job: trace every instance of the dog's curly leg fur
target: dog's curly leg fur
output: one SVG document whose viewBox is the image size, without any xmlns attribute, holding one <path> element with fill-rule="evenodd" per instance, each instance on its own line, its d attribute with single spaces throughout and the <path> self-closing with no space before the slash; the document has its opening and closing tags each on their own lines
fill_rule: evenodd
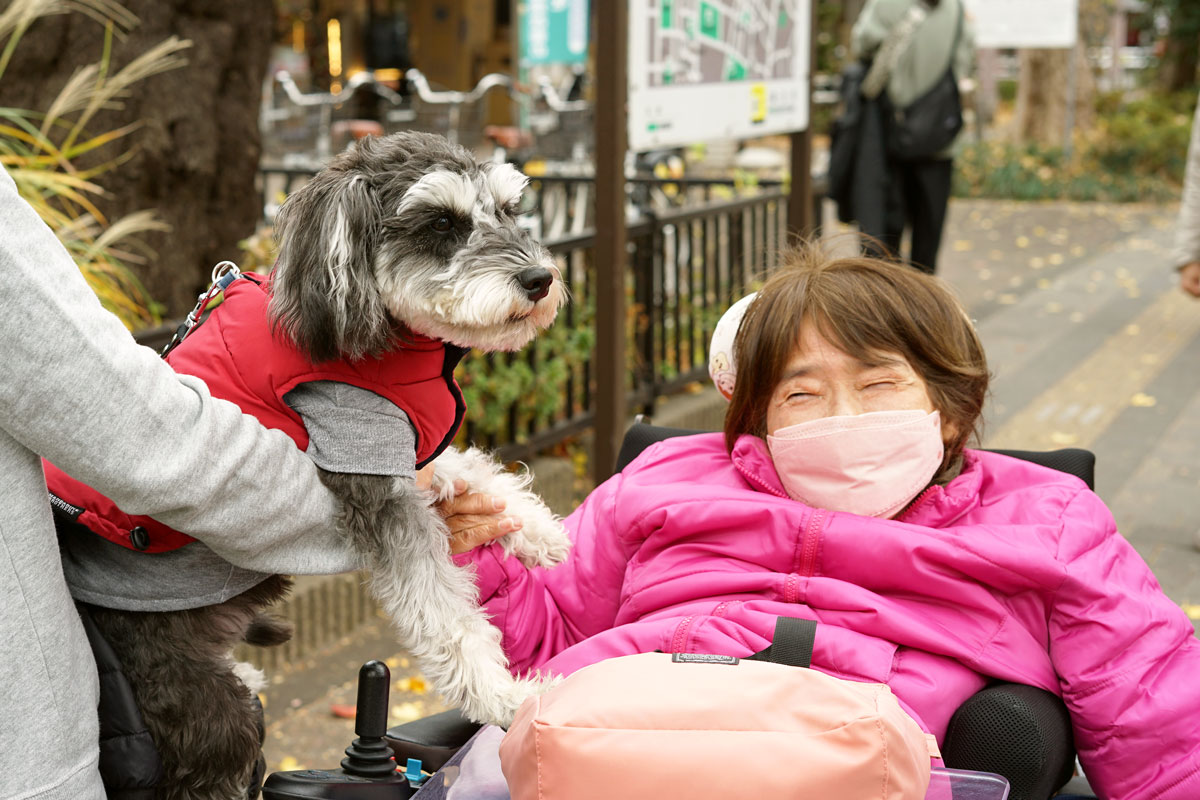
<svg viewBox="0 0 1200 800">
<path fill-rule="evenodd" d="M 475 721 L 508 726 L 519 704 L 527 697 L 545 690 L 547 682 L 515 678 L 508 671 L 498 632 L 476 603 L 476 591 L 471 572 L 454 564 L 450 559 L 448 529 L 430 506 L 432 498 L 409 480 L 378 476 L 321 472 L 322 481 L 343 501 L 341 527 L 364 562 L 371 590 L 421 670 L 447 702 L 459 706 L 466 717 Z"/>
<path fill-rule="evenodd" d="M 572 544 L 561 521 L 529 487 L 533 477 L 527 469 L 515 474 L 506 470 L 488 454 L 475 448 L 459 451 L 452 448 L 443 452 L 434 462 L 434 479 L 432 489 L 440 500 L 452 496 L 454 479 L 465 480 L 469 491 L 483 493 L 504 499 L 507 503 L 503 513 L 522 519 L 522 528 L 503 536 L 499 541 L 506 555 L 515 555 L 527 566 L 551 567 L 564 561 Z"/>
<path fill-rule="evenodd" d="M 265 684 L 261 673 L 250 665 L 234 662 L 230 652 L 254 626 L 270 625 L 276 643 L 287 629 L 264 619 L 259 610 L 285 594 L 291 581 L 283 576 L 273 576 L 222 604 L 174 612 L 130 612 L 91 607 L 90 614 L 120 659 L 144 721 L 160 753 L 164 774 L 155 796 L 164 800 L 244 800 L 260 755 L 263 738 L 261 708 L 253 694 Z"/>
</svg>

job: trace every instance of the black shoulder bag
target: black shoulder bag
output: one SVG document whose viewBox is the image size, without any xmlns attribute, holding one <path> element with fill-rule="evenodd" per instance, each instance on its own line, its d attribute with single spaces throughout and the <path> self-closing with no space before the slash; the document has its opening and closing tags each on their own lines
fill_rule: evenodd
<svg viewBox="0 0 1200 800">
<path fill-rule="evenodd" d="M 889 106 L 887 118 L 887 151 L 891 158 L 903 161 L 913 161 L 931 158 L 952 144 L 963 126 L 962 104 L 954 69 L 954 62 L 962 31 L 964 13 L 962 0 L 958 0 L 959 8 L 955 35 L 950 50 L 949 64 L 934 86 L 903 109 Z M 886 91 L 882 96 L 886 99 Z"/>
</svg>

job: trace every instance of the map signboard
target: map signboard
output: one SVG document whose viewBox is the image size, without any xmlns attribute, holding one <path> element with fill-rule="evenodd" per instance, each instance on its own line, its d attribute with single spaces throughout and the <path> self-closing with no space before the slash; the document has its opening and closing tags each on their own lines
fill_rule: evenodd
<svg viewBox="0 0 1200 800">
<path fill-rule="evenodd" d="M 1073 48 L 1078 36 L 1078 0 L 965 0 L 965 6 L 973 22 L 977 48 Z"/>
<path fill-rule="evenodd" d="M 723 138 L 746 138 L 805 129 L 808 123 L 808 89 L 811 0 L 631 0 L 629 8 L 629 148 L 637 152 Z"/>
</svg>

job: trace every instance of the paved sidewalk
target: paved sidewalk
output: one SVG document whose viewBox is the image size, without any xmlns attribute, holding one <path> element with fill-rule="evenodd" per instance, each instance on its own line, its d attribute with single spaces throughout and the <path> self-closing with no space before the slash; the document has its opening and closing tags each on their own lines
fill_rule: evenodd
<svg viewBox="0 0 1200 800">
<path fill-rule="evenodd" d="M 994 376 L 991 400 L 985 414 L 984 446 L 1036 449 L 1083 446 L 1097 454 L 1097 491 L 1112 509 L 1120 529 L 1152 567 L 1165 591 L 1196 620 L 1200 619 L 1200 554 L 1191 545 L 1200 523 L 1200 303 L 1180 293 L 1170 257 L 1175 209 L 1158 207 L 1063 206 L 998 204 L 976 201 L 956 204 L 942 275 L 960 290 L 978 324 Z M 976 255 L 979 240 L 993 241 L 998 230 L 1008 257 L 991 266 Z"/>
</svg>

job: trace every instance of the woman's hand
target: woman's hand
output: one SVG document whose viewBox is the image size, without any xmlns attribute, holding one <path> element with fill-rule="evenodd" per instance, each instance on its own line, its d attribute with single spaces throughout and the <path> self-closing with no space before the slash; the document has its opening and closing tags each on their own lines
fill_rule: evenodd
<svg viewBox="0 0 1200 800">
<path fill-rule="evenodd" d="M 521 519 L 502 514 L 506 504 L 503 499 L 480 493 L 468 492 L 466 483 L 457 479 L 453 484 L 454 496 L 435 505 L 435 509 L 442 515 L 450 531 L 450 546 L 452 555 L 465 553 L 522 527 Z M 417 486 L 427 490 L 432 483 L 433 469 L 432 463 L 417 472 Z"/>
</svg>

